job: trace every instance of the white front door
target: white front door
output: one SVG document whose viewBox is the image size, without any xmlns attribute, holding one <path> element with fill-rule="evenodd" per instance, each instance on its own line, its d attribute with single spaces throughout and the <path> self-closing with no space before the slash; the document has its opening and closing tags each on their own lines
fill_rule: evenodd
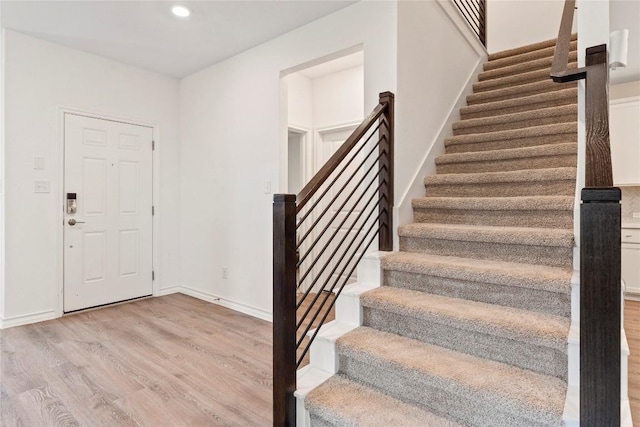
<svg viewBox="0 0 640 427">
<path fill-rule="evenodd" d="M 65 203 L 64 226 L 64 311 L 67 312 L 125 300 L 152 294 L 152 128 L 66 113 L 64 120 L 64 191 Z M 76 199 L 76 213 L 68 208 L 69 201 Z"/>
</svg>

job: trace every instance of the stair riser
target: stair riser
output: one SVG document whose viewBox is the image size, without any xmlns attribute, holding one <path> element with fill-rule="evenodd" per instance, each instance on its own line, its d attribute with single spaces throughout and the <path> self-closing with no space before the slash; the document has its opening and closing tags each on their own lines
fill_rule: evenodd
<svg viewBox="0 0 640 427">
<path fill-rule="evenodd" d="M 572 267 L 572 258 L 573 252 L 571 247 L 549 246 L 539 246 L 469 241 L 461 240 L 448 240 L 408 237 L 400 236 L 400 250 L 409 252 L 424 253 L 446 256 L 455 256 L 476 259 L 483 259 L 512 262 L 539 264 L 567 268 Z"/>
<path fill-rule="evenodd" d="M 414 222 L 423 222 L 453 224 L 484 225 L 489 226 L 534 227 L 562 228 L 569 229 L 573 227 L 573 211 L 554 210 L 536 211 L 520 211 L 506 210 L 502 211 L 490 210 L 435 209 L 414 208 Z"/>
<path fill-rule="evenodd" d="M 470 109 L 466 110 L 462 108 L 460 112 L 461 119 L 466 120 L 466 119 L 483 118 L 528 111 L 573 104 L 577 102 L 576 97 L 569 93 L 567 96 L 556 98 L 550 100 L 528 104 L 514 105 L 508 107 L 502 108 Z"/>
<path fill-rule="evenodd" d="M 550 48 L 554 48 L 556 44 L 556 39 L 550 39 L 544 41 L 525 46 L 520 47 L 489 54 L 488 59 L 490 62 L 505 58 L 519 55 L 543 49 Z M 570 41 L 577 41 L 577 34 L 572 34 Z M 552 53 L 548 56 L 550 56 L 554 53 Z"/>
<path fill-rule="evenodd" d="M 426 292 L 439 295 L 517 308 L 566 317 L 570 316 L 570 295 L 525 288 L 507 286 L 456 279 L 402 271 L 384 270 L 384 284 L 389 286 Z"/>
<path fill-rule="evenodd" d="M 447 144 L 445 150 L 446 154 L 485 151 L 529 147 L 552 144 L 571 143 L 577 143 L 577 132 L 569 132 L 571 133 L 538 136 L 534 136 L 504 140 L 494 140 L 457 144 Z"/>
<path fill-rule="evenodd" d="M 524 62 L 527 62 L 543 58 L 548 58 L 553 57 L 555 50 L 555 46 L 515 55 L 514 55 L 499 59 L 494 59 L 489 61 L 484 64 L 483 69 L 485 71 L 496 69 Z M 577 51 L 577 40 L 575 40 L 570 43 L 570 51 Z"/>
<path fill-rule="evenodd" d="M 473 92 L 477 94 L 483 92 L 496 90 L 504 88 L 521 86 L 522 85 L 538 82 L 546 81 L 550 79 L 550 68 L 549 68 L 507 76 L 496 79 L 486 80 L 473 84 Z M 567 69 L 577 69 L 577 63 L 573 62 L 568 64 Z"/>
<path fill-rule="evenodd" d="M 312 413 L 310 417 L 310 426 L 317 427 L 336 427 L 322 418 Z"/>
<path fill-rule="evenodd" d="M 534 126 L 539 126 L 562 123 L 568 123 L 575 122 L 577 118 L 577 109 L 575 113 L 562 115 L 554 115 L 547 117 L 531 117 L 525 120 L 515 121 L 509 121 L 497 124 L 462 127 L 453 130 L 453 135 L 464 135 L 482 133 L 504 131 L 504 130 L 528 128 Z"/>
<path fill-rule="evenodd" d="M 553 181 L 526 182 L 476 183 L 478 184 L 434 184 L 430 183 L 426 185 L 426 197 L 505 197 L 558 195 L 573 196 L 575 192 L 575 180 L 563 180 Z"/>
<path fill-rule="evenodd" d="M 478 161 L 476 162 L 461 162 L 455 163 L 437 164 L 436 168 L 437 174 L 460 173 L 502 172 L 529 169 L 542 169 L 562 167 L 576 167 L 577 160 L 575 153 L 573 154 L 534 157 Z"/>
<path fill-rule="evenodd" d="M 522 85 L 508 86 L 496 90 L 486 91 L 472 94 L 467 97 L 467 105 L 473 105 L 489 102 L 493 102 L 506 100 L 539 94 L 562 90 L 576 86 L 575 83 L 566 83 L 562 84 L 553 82 L 549 79 L 548 81 L 544 80 L 532 85 L 520 84 Z"/>
<path fill-rule="evenodd" d="M 557 377 L 566 381 L 567 375 L 567 356 L 564 352 L 554 349 L 511 339 L 474 331 L 464 330 L 454 326 L 427 320 L 414 318 L 364 306 L 364 325 L 380 330 L 392 333 L 479 357 L 509 364 L 543 374 Z"/>
<path fill-rule="evenodd" d="M 430 378 L 423 374 L 401 371 L 390 366 L 386 366 L 382 369 L 375 365 L 344 356 L 340 357 L 341 372 L 357 381 L 373 388 L 377 388 L 385 393 L 394 397 L 420 406 L 436 414 L 455 419 L 463 424 L 473 426 L 529 426 L 533 427 L 554 425 L 552 420 L 542 420 L 534 418 L 532 413 L 530 418 L 525 418 L 524 410 L 511 413 L 506 412 L 493 402 L 480 394 L 471 390 L 467 393 L 462 393 L 453 386 L 445 383 L 438 378 Z M 470 399 L 464 396 L 473 396 Z"/>
<path fill-rule="evenodd" d="M 536 70 L 545 69 L 550 70 L 553 61 L 553 57 L 547 57 L 531 61 L 519 63 L 483 72 L 478 77 L 479 81 L 490 80 L 520 74 L 524 72 L 530 72 Z M 577 51 L 574 50 L 569 53 L 568 62 L 577 62 Z"/>
</svg>

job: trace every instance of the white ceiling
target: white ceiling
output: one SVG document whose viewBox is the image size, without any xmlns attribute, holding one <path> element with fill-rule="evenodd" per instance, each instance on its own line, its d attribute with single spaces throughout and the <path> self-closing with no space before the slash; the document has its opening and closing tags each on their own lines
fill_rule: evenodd
<svg viewBox="0 0 640 427">
<path fill-rule="evenodd" d="M 357 1 L 317 0 L 269 0 L 247 1 L 242 0 L 160 1 L 29 1 L 0 0 L 3 26 L 40 38 L 174 77 L 181 78 L 352 4 Z M 612 30 L 626 28 L 630 29 L 628 68 L 614 70 L 610 74 L 612 83 L 640 80 L 640 0 L 611 0 L 610 26 Z M 176 19 L 169 11 L 174 4 L 186 5 L 193 11 L 189 19 Z"/>
<path fill-rule="evenodd" d="M 77 1 L 13 1 L 1 0 L 2 22 L 4 27 L 67 46 L 109 58 L 163 74 L 179 78 L 183 77 L 350 5 L 357 1 L 317 0 L 279 1 L 271 0 L 249 1 Z M 176 19 L 169 10 L 176 4 L 184 5 L 191 9 L 192 15 L 186 19 Z"/>
</svg>

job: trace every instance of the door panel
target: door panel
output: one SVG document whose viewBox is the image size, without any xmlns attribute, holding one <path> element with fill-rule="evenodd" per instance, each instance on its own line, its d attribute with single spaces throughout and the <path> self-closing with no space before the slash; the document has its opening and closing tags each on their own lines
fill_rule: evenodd
<svg viewBox="0 0 640 427">
<path fill-rule="evenodd" d="M 148 295 L 152 294 L 152 128 L 70 114 L 65 114 L 65 172 L 64 193 L 76 193 L 77 212 L 73 214 L 65 212 L 64 233 L 64 312 L 71 311 Z M 76 220 L 77 224 L 71 225 L 69 220 Z"/>
<path fill-rule="evenodd" d="M 329 247 L 328 254 L 335 255 L 330 262 L 327 255 L 318 265 L 324 265 L 327 261 L 330 265 L 323 273 L 319 282 L 327 282 L 326 290 L 330 290 L 334 286 L 340 286 L 343 282 L 350 283 L 356 282 L 356 271 L 349 273 L 355 265 L 355 259 L 366 249 L 362 247 L 356 251 L 356 256 L 348 263 L 349 254 L 339 263 L 342 253 L 353 253 L 363 236 L 356 228 L 364 222 L 363 216 L 358 217 L 364 207 L 367 197 L 355 203 L 362 191 L 355 191 L 354 196 L 349 196 L 363 177 L 365 169 L 356 170 L 358 165 L 364 160 L 364 154 L 360 153 L 354 161 L 336 181 L 329 191 L 322 204 L 324 209 L 331 200 L 335 200 L 330 206 L 327 215 L 323 218 L 321 229 L 327 227 L 327 231 L 321 239 L 324 243 L 320 247 L 327 243 Z M 348 129 L 322 133 L 318 148 L 319 152 L 317 170 L 335 153 L 351 134 L 355 127 Z M 335 217 L 334 221 L 328 222 L 331 217 Z M 330 235 L 335 237 L 329 241 Z M 355 240 L 352 246 L 348 245 Z M 355 221 L 356 227 L 352 227 Z M 315 274 L 321 274 L 317 270 Z"/>
</svg>

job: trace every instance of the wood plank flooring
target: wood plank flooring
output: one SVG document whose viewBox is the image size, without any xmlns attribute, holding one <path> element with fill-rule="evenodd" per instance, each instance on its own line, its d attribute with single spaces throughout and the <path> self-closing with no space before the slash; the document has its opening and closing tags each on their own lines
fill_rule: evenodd
<svg viewBox="0 0 640 427">
<path fill-rule="evenodd" d="M 76 314 L 59 319 L 0 331 L 2 353 L 0 377 L 0 425 L 5 426 L 269 426 L 272 422 L 272 324 L 222 307 L 180 294 L 173 294 Z"/>
<path fill-rule="evenodd" d="M 0 331 L 0 426 L 268 426 L 272 424 L 271 324 L 179 293 L 81 313 L 55 320 Z M 640 426 L 640 302 L 626 300 L 625 305 L 625 328 L 631 352 L 629 360 L 629 394 L 634 425 Z"/>
<path fill-rule="evenodd" d="M 629 378 L 629 397 L 633 422 L 634 426 L 640 426 L 640 301 L 625 300 L 624 305 L 625 317 L 624 326 L 630 350 L 630 354 L 628 366 Z"/>
</svg>

